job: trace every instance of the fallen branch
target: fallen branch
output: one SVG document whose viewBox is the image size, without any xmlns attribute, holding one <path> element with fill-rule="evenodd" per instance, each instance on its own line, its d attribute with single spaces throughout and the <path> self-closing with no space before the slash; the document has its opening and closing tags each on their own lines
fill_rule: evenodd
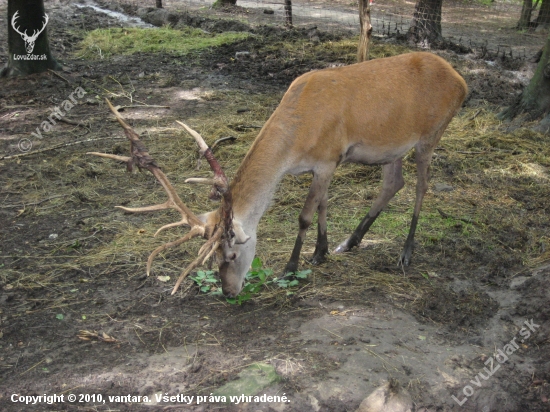
<svg viewBox="0 0 550 412">
<path fill-rule="evenodd" d="M 73 142 L 58 144 L 58 145 L 31 152 L 27 152 L 15 155 L 7 156 L 0 157 L 0 160 L 12 159 L 19 158 L 25 156 L 41 153 L 48 151 L 54 150 L 62 147 L 66 147 L 79 144 L 96 141 L 111 139 L 125 139 L 125 137 L 112 136 L 114 137 L 108 137 L 89 139 Z"/>
<path fill-rule="evenodd" d="M 69 84 L 71 84 L 71 81 L 70 81 L 55 71 L 50 69 L 47 70 L 50 72 L 61 79 L 65 81 Z"/>
<path fill-rule="evenodd" d="M 56 198 L 65 197 L 68 195 L 64 194 L 62 195 L 57 195 L 46 198 L 39 201 L 34 202 L 30 203 L 23 203 L 18 205 L 14 204 L 8 205 L 4 205 L 0 206 L 0 208 L 18 208 L 22 207 L 38 205 L 45 202 Z"/>
</svg>

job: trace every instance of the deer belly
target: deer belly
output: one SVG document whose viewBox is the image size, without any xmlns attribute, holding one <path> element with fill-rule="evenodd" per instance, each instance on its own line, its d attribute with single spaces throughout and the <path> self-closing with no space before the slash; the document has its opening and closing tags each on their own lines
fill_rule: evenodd
<svg viewBox="0 0 550 412">
<path fill-rule="evenodd" d="M 347 162 L 365 164 L 387 164 L 392 162 L 399 158 L 401 158 L 417 143 L 417 139 L 413 139 L 405 144 L 393 147 L 389 146 L 374 146 L 358 143 L 350 146 L 344 156 L 343 162 Z"/>
</svg>

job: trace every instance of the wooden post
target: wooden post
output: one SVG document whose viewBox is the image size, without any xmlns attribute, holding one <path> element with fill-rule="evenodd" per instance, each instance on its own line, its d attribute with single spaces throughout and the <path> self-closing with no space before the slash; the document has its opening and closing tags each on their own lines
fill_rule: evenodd
<svg viewBox="0 0 550 412">
<path fill-rule="evenodd" d="M 290 28 L 293 26 L 292 17 L 292 7 L 291 0 L 285 0 L 284 3 L 285 16 L 286 24 L 287 27 Z"/>
<path fill-rule="evenodd" d="M 359 6 L 360 28 L 361 31 L 360 36 L 357 55 L 357 61 L 360 62 L 368 60 L 370 41 L 371 36 L 372 32 L 372 27 L 370 17 L 370 0 L 359 0 Z"/>
</svg>

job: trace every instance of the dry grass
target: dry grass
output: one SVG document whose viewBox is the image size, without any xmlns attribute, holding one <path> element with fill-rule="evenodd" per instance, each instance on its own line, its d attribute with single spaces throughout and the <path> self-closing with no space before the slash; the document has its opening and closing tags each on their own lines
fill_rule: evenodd
<svg viewBox="0 0 550 412">
<path fill-rule="evenodd" d="M 543 231 L 547 217 L 544 209 L 536 208 L 525 213 L 532 195 L 542 202 L 548 195 L 548 180 L 549 150 L 543 137 L 524 128 L 510 135 L 499 130 L 500 123 L 490 109 L 465 109 L 451 124 L 436 153 L 432 169 L 432 182 L 446 182 L 456 189 L 449 193 L 429 193 L 426 198 L 417 237 L 417 253 L 422 255 L 419 264 L 406 272 L 419 274 L 434 267 L 440 256 L 429 256 L 439 245 L 441 254 L 461 260 L 483 245 L 482 255 L 501 248 L 516 255 L 527 267 L 539 264 L 549 256 L 543 249 L 549 237 Z M 390 296 L 399 296 L 414 300 L 430 287 L 430 283 L 407 276 L 396 270 L 392 273 L 376 271 L 376 264 L 394 265 L 407 232 L 414 199 L 415 169 L 411 153 L 405 163 L 407 185 L 380 217 L 368 235 L 368 249 L 342 256 L 329 256 L 329 263 L 315 269 L 309 283 L 297 292 L 303 297 L 314 296 L 341 299 L 375 288 Z M 280 96 L 247 95 L 225 92 L 206 97 L 227 101 L 224 109 L 212 116 L 188 120 L 211 142 L 226 135 L 238 135 L 238 142 L 219 147 L 217 156 L 229 175 L 233 175 L 256 133 L 257 129 L 239 129 L 240 125 L 262 125 Z M 291 253 L 297 228 L 297 218 L 310 182 L 309 176 L 287 176 L 282 182 L 271 207 L 260 223 L 257 253 L 267 267 L 280 271 Z M 157 238 L 151 237 L 157 227 L 172 220 L 164 213 L 153 215 L 132 217 L 118 214 L 106 229 L 116 233 L 115 240 L 78 259 L 80 264 L 90 266 L 123 260 L 127 262 L 125 270 L 143 271 L 144 263 L 151 249 L 177 236 L 168 232 Z M 346 165 L 338 169 L 330 190 L 329 213 L 329 241 L 334 245 L 348 235 L 362 217 L 379 189 L 380 168 Z M 201 172 L 195 169 L 197 156 L 192 143 L 183 132 L 157 133 L 144 140 L 190 207 L 196 211 L 209 210 L 216 206 L 207 201 L 204 188 L 182 184 L 184 179 L 191 176 L 208 175 L 207 166 L 203 161 Z M 121 187 L 133 187 L 139 196 L 132 195 L 131 205 L 151 204 L 162 201 L 164 194 L 148 175 L 128 176 L 119 165 L 94 160 L 94 166 L 115 178 Z M 168 252 L 157 258 L 153 266 L 155 274 L 177 276 L 178 269 L 195 254 L 198 242 L 185 253 L 181 250 Z M 285 299 L 286 292 L 271 287 L 262 294 L 261 299 Z M 315 241 L 313 230 L 303 250 L 304 259 L 312 253 Z M 506 230 L 520 237 L 514 244 L 506 244 Z M 460 250 L 447 250 L 449 238 L 459 243 Z M 250 111 L 244 115 L 234 113 L 246 101 Z M 524 199 L 514 197 L 522 188 L 531 194 Z M 529 222 L 536 227 L 527 234 L 523 235 Z M 103 184 L 108 187 L 114 183 L 105 180 Z"/>
<path fill-rule="evenodd" d="M 395 198 L 373 226 L 360 250 L 341 256 L 329 256 L 328 263 L 314 269 L 309 281 L 294 290 L 301 297 L 330 297 L 336 299 L 351 299 L 370 290 L 379 290 L 389 297 L 414 301 L 434 288 L 427 277 L 448 273 L 458 261 L 465 264 L 452 270 L 453 274 L 467 273 L 476 265 L 493 265 L 492 256 L 512 256 L 515 262 L 529 268 L 550 259 L 547 208 L 550 149 L 546 138 L 526 128 L 508 134 L 503 132 L 494 110 L 485 107 L 463 110 L 451 123 L 436 152 L 432 166 L 432 183 L 447 183 L 455 189 L 450 192 L 429 192 L 425 199 L 417 233 L 414 265 L 403 272 L 395 266 L 407 233 L 414 200 L 415 169 L 413 153 L 406 156 L 404 163 L 406 186 Z M 55 287 L 58 273 L 71 270 L 101 275 L 124 274 L 127 279 L 143 276 L 148 255 L 157 246 L 182 235 L 182 229 L 167 231 L 154 238 L 156 228 L 175 220 L 175 215 L 169 212 L 130 216 L 114 209 L 115 205 L 139 206 L 164 202 L 165 194 L 148 173 L 127 174 L 123 166 L 111 161 L 86 158 L 82 152 L 65 152 L 58 157 L 37 164 L 32 184 L 26 179 L 11 181 L 6 189 L 22 191 L 24 201 L 31 204 L 54 193 L 59 179 L 64 180 L 67 188 L 64 196 L 42 204 L 27 207 L 22 213 L 33 213 L 39 216 L 62 215 L 69 220 L 80 204 L 91 203 L 100 210 L 80 223 L 90 235 L 83 239 L 61 240 L 46 254 L 38 249 L 32 257 L 43 264 L 34 274 L 3 271 L 4 282 L 26 288 L 41 286 Z M 236 143 L 220 145 L 215 154 L 231 179 L 259 129 L 249 126 L 262 126 L 279 102 L 282 93 L 259 93 L 225 90 L 206 93 L 200 97 L 205 103 L 216 103 L 216 108 L 194 118 L 182 119 L 200 132 L 210 144 L 220 137 L 236 136 Z M 182 199 L 196 212 L 210 211 L 217 206 L 210 202 L 203 187 L 184 184 L 185 178 L 210 175 L 206 161 L 196 170 L 198 156 L 193 141 L 182 131 L 173 126 L 174 117 L 132 122 L 149 150 L 176 187 Z M 257 254 L 267 267 L 280 272 L 290 255 L 297 230 L 297 219 L 311 180 L 309 176 L 286 176 L 282 182 L 270 208 L 259 225 Z M 336 172 L 329 193 L 329 242 L 333 246 L 348 236 L 366 212 L 380 188 L 380 168 L 344 164 Z M 173 283 L 186 263 L 195 256 L 200 242 L 196 241 L 158 256 L 153 265 L 153 275 L 170 275 Z M 285 290 L 269 287 L 257 298 L 268 303 L 289 299 Z M 119 152 L 127 150 L 126 143 L 117 140 L 112 143 L 100 142 L 95 150 Z M 313 253 L 315 230 L 311 230 L 301 256 L 305 259 Z M 396 53 L 378 46 L 378 55 Z M 49 259 L 62 256 L 65 263 L 52 263 Z M 30 259 L 29 254 L 21 252 L 21 258 Z M 244 106 L 250 111 L 237 113 Z M 310 265 L 303 259 L 303 268 Z"/>
</svg>

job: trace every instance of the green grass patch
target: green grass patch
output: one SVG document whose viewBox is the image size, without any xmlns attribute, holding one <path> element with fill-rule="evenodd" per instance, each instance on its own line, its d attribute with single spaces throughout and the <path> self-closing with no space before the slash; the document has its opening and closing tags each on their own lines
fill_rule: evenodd
<svg viewBox="0 0 550 412">
<path fill-rule="evenodd" d="M 239 41 L 246 38 L 251 34 L 240 32 L 229 32 L 218 34 L 207 33 L 198 29 L 190 29 L 178 30 L 165 27 L 152 29 L 134 28 L 97 29 L 89 32 L 79 45 L 76 56 L 88 59 L 99 59 L 116 55 L 129 55 L 137 53 L 169 53 L 173 55 L 184 55 L 201 50 Z"/>
</svg>

